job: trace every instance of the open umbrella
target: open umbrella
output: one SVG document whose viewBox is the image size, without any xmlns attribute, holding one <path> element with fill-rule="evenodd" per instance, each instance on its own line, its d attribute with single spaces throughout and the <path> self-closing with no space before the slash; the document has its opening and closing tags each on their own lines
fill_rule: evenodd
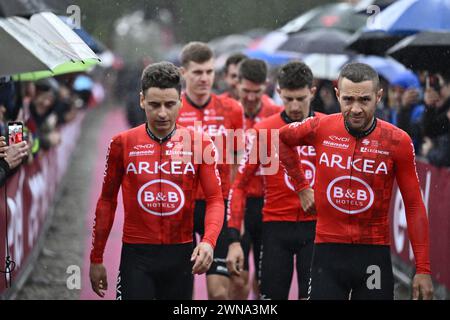
<svg viewBox="0 0 450 320">
<path fill-rule="evenodd" d="M 394 45 L 401 40 L 407 36 L 405 35 L 390 34 L 384 31 L 374 30 L 376 31 L 361 31 L 354 34 L 349 40 L 347 47 L 347 49 L 363 54 L 368 55 L 377 55 L 381 56 L 385 55 L 386 51 Z"/>
<path fill-rule="evenodd" d="M 388 7 L 380 13 L 376 15 L 370 27 L 371 30 L 382 30 L 392 34 L 410 34 L 422 31 L 429 31 L 450 30 L 450 0 L 399 0 Z"/>
<path fill-rule="evenodd" d="M 282 43 L 283 44 L 288 38 L 288 34 L 280 31 L 279 30 L 275 30 L 275 31 L 270 32 L 266 35 L 258 42 L 256 46 L 254 46 L 250 45 L 250 49 L 254 50 L 263 51 L 268 53 L 272 53 L 276 51 Z"/>
<path fill-rule="evenodd" d="M 357 62 L 364 63 L 369 65 L 377 71 L 377 73 L 384 77 L 388 82 L 392 82 L 395 79 L 400 75 L 405 73 L 408 69 L 404 65 L 393 59 L 389 57 L 385 58 L 386 57 L 370 56 L 358 56 L 353 59 L 353 62 Z"/>
<path fill-rule="evenodd" d="M 315 78 L 319 79 L 336 80 L 339 76 L 340 71 L 342 67 L 349 59 L 348 55 L 334 54 L 309 54 L 302 59 L 304 63 L 310 67 L 312 71 Z"/>
<path fill-rule="evenodd" d="M 278 66 L 289 62 L 293 60 L 299 60 L 303 57 L 301 54 L 289 52 L 279 52 L 269 53 L 265 51 L 261 50 L 255 50 L 249 49 L 244 51 L 247 56 L 254 59 L 260 59 L 266 61 L 269 65 L 274 66 Z"/>
<path fill-rule="evenodd" d="M 18 73 L 43 70 L 50 70 L 70 60 L 64 53 L 56 49 L 45 39 L 35 32 L 19 22 L 16 18 L 10 18 L 6 19 L 0 18 L 0 41 L 1 45 L 0 54 L 0 75 L 10 75 Z"/>
<path fill-rule="evenodd" d="M 17 72 L 13 78 L 22 80 L 35 81 L 40 79 L 68 73 L 85 71 L 89 69 L 100 62 L 99 58 L 95 54 L 72 30 L 53 13 L 46 12 L 33 15 L 29 20 L 20 17 L 8 18 L 12 20 L 26 28 L 45 37 L 46 41 L 52 46 L 54 51 L 62 52 L 66 59 L 56 65 L 51 67 L 50 70 L 42 69 L 37 71 L 33 70 L 25 70 L 28 72 Z"/>
<path fill-rule="evenodd" d="M 363 16 L 355 12 L 355 11 L 351 5 L 344 3 L 337 4 L 331 4 L 317 7 L 301 15 L 288 23 L 279 30 L 286 33 L 295 33 L 301 31 L 322 28 L 328 28 L 337 29 L 348 32 L 354 32 L 360 28 L 365 24 L 367 19 Z"/>
<path fill-rule="evenodd" d="M 66 0 L 0 0 L 0 17 L 20 16 L 25 17 L 29 17 L 33 14 L 46 11 L 57 12 L 65 13 L 66 9 L 70 4 L 70 2 Z"/>
<path fill-rule="evenodd" d="M 105 45 L 95 38 L 83 28 L 80 26 L 75 25 L 74 21 L 68 17 L 64 16 L 59 16 L 59 18 L 77 34 L 91 49 L 94 53 L 99 54 L 104 52 L 107 51 Z"/>
<path fill-rule="evenodd" d="M 431 72 L 439 72 L 449 67 L 450 55 L 450 32 L 423 32 L 418 34 L 410 36 L 404 39 L 387 51 L 388 54 L 409 68 L 416 70 L 427 70 Z"/>
<path fill-rule="evenodd" d="M 337 78 L 341 67 L 348 59 L 349 52 L 345 50 L 346 45 L 350 37 L 349 33 L 333 29 L 318 29 L 305 31 L 295 34 L 290 34 L 288 38 L 279 48 L 278 53 L 282 53 L 293 52 L 304 55 L 303 60 L 312 70 L 315 78 L 333 80 Z"/>
<path fill-rule="evenodd" d="M 315 30 L 310 30 L 294 34 L 290 34 L 287 40 L 279 46 L 278 51 L 282 51 L 306 53 L 340 54 L 348 53 L 345 48 L 351 36 L 350 34 L 342 31 L 331 29 L 319 29 Z"/>
<path fill-rule="evenodd" d="M 20 18 L 21 22 L 25 24 L 29 23 L 29 27 L 30 27 L 41 35 L 60 50 L 71 56 L 74 61 L 81 61 L 85 62 L 88 60 L 100 60 L 96 55 L 80 37 L 57 16 L 50 12 L 43 12 L 34 15 L 28 20 Z"/>
<path fill-rule="evenodd" d="M 409 35 L 422 31 L 450 30 L 450 0 L 398 0 L 380 13 L 376 15 L 372 22 L 352 37 L 347 48 L 363 54 L 374 55 L 385 55 L 387 50 L 404 38 Z"/>
</svg>

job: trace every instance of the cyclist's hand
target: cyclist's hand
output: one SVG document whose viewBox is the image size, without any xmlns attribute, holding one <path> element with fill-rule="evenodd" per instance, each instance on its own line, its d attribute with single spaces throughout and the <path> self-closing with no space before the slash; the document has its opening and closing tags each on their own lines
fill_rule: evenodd
<svg viewBox="0 0 450 320">
<path fill-rule="evenodd" d="M 229 270 L 230 274 L 239 276 L 243 268 L 244 258 L 244 256 L 242 248 L 239 242 L 234 242 L 229 245 L 228 252 L 226 260 L 228 270 Z"/>
<path fill-rule="evenodd" d="M 108 287 L 107 280 L 107 275 L 106 270 L 103 264 L 91 264 L 90 267 L 90 277 L 91 285 L 93 290 L 99 297 L 103 298 L 105 295 L 105 289 L 106 291 Z"/>
<path fill-rule="evenodd" d="M 421 298 L 424 300 L 432 300 L 433 298 L 433 286 L 431 278 L 431 276 L 427 274 L 417 274 L 414 276 L 413 283 L 413 300 L 419 300 L 417 299 Z"/>
<path fill-rule="evenodd" d="M 202 274 L 206 272 L 210 267 L 213 261 L 213 255 L 214 251 L 212 246 L 208 243 L 204 242 L 200 242 L 194 250 L 192 254 L 191 259 L 194 263 L 192 270 L 192 274 Z"/>
<path fill-rule="evenodd" d="M 315 214 L 316 212 L 314 197 L 314 190 L 311 188 L 309 188 L 298 192 L 302 208 L 305 212 L 311 214 Z"/>
</svg>

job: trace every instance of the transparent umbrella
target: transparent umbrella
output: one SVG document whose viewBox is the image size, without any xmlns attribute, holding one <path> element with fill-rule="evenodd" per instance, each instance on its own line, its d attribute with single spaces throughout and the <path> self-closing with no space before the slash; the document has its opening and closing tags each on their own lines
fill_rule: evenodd
<svg viewBox="0 0 450 320">
<path fill-rule="evenodd" d="M 41 12 L 43 13 L 34 14 L 29 20 L 21 19 L 24 23 L 29 23 L 30 27 L 35 30 L 53 45 L 70 56 L 76 61 L 85 61 L 90 59 L 99 60 L 99 59 L 96 55 L 82 39 L 56 15 L 50 12 Z"/>
<path fill-rule="evenodd" d="M 21 23 L 15 18 L 10 18 L 6 19 L 0 18 L 0 41 L 1 45 L 0 54 L 0 75 L 10 75 L 24 72 L 39 71 L 45 70 L 49 71 L 70 60 L 64 53 L 56 49 L 45 39 L 38 34 Z"/>
<path fill-rule="evenodd" d="M 60 19 L 52 13 L 47 12 L 33 15 L 29 20 L 20 17 L 8 18 L 24 28 L 40 34 L 52 46 L 54 51 L 60 52 L 65 56 L 65 60 L 53 66 L 48 70 L 45 69 L 36 71 L 30 70 L 26 70 L 29 72 L 21 72 L 14 75 L 14 79 L 26 80 L 31 81 L 67 73 L 86 71 L 101 61 L 97 56 L 78 35 L 74 32 Z"/>
</svg>

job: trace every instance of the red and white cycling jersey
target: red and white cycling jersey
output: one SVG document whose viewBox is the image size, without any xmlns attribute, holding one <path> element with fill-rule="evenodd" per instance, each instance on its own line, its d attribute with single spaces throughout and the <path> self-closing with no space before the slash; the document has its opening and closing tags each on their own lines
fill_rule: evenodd
<svg viewBox="0 0 450 320">
<path fill-rule="evenodd" d="M 279 141 L 273 141 L 272 138 L 278 139 L 277 133 L 280 128 L 291 122 L 284 111 L 268 118 L 255 125 L 255 129 L 257 129 L 257 135 L 252 140 L 251 149 L 248 149 L 244 162 L 239 168 L 229 196 L 230 203 L 228 209 L 228 227 L 241 230 L 242 223 L 245 209 L 245 200 L 247 193 L 249 182 L 260 165 L 262 167 L 264 183 L 264 204 L 262 212 L 264 222 L 273 221 L 309 221 L 317 219 L 314 215 L 308 214 L 302 210 L 299 198 L 291 181 L 280 165 L 276 171 L 269 174 L 264 174 L 264 172 L 268 173 L 267 168 L 274 164 L 260 158 L 259 148 L 267 146 L 273 146 L 267 148 L 267 158 L 278 163 L 279 160 L 276 154 L 278 148 L 276 145 Z M 315 164 L 316 153 L 312 146 L 301 146 L 296 151 L 302 154 L 302 162 L 297 161 L 297 170 L 302 166 L 304 174 L 308 179 L 304 187 L 314 186 Z M 315 113 L 315 117 L 322 117 L 323 115 L 319 113 Z M 252 159 L 257 159 L 257 161 L 252 161 Z"/>
<path fill-rule="evenodd" d="M 113 224 L 117 202 L 118 190 L 122 187 L 125 215 L 123 231 L 123 243 L 166 244 L 188 243 L 193 241 L 193 215 L 195 192 L 200 183 L 204 188 L 207 205 L 205 223 L 205 233 L 202 241 L 208 242 L 214 247 L 223 223 L 224 204 L 220 184 L 220 179 L 215 161 L 216 151 L 211 139 L 206 135 L 178 126 L 169 136 L 162 140 L 154 137 L 145 124 L 121 133 L 112 139 L 108 152 L 102 192 L 97 204 L 93 234 L 93 245 L 91 256 L 91 263 L 101 263 L 106 242 Z"/>
<path fill-rule="evenodd" d="M 256 127 L 254 126 L 267 118 L 282 111 L 283 107 L 273 104 L 269 104 L 267 99 L 262 101 L 260 109 L 256 115 L 252 117 L 245 115 L 244 127 L 246 131 L 246 149 L 249 150 L 249 146 L 250 140 L 254 130 L 248 130 Z M 246 193 L 247 197 L 264 197 L 263 177 L 261 175 L 261 170 L 258 169 L 255 173 L 253 177 L 248 181 L 246 188 Z M 242 166 L 240 166 L 240 167 L 242 171 Z"/>
<path fill-rule="evenodd" d="M 235 153 L 244 148 L 244 133 L 243 128 L 244 124 L 243 109 L 241 105 L 234 99 L 225 97 L 220 97 L 212 93 L 210 99 L 205 106 L 198 107 L 192 103 L 185 93 L 182 96 L 182 107 L 178 115 L 177 123 L 187 128 L 203 132 L 209 135 L 216 145 L 218 153 L 218 168 L 221 176 L 223 197 L 226 199 L 228 195 L 231 181 L 231 166 L 235 161 Z M 196 199 L 204 199 L 204 195 L 201 188 L 199 188 L 196 195 Z M 234 134 L 231 137 L 230 133 Z"/>
<path fill-rule="evenodd" d="M 314 188 L 317 213 L 316 243 L 348 243 L 390 245 L 388 214 L 394 180 L 396 178 L 405 204 L 409 234 L 416 259 L 417 273 L 430 273 L 428 221 L 416 171 L 414 149 L 410 137 L 402 130 L 382 120 L 377 120 L 366 135 L 358 138 L 350 134 L 345 126 L 342 114 L 334 114 L 320 118 L 309 118 L 302 122 L 293 123 L 280 129 L 280 158 L 294 181 L 297 190 L 303 186 L 304 180 L 302 173 L 297 170 L 298 154 L 291 148 L 300 145 L 313 145 L 316 151 L 316 180 Z"/>
</svg>

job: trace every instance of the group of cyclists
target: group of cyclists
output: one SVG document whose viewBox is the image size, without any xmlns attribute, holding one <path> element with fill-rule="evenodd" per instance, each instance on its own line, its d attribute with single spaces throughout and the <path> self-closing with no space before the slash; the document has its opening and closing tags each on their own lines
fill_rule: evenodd
<svg viewBox="0 0 450 320">
<path fill-rule="evenodd" d="M 375 117 L 376 106 L 383 94 L 377 74 L 370 66 L 359 63 L 349 63 L 342 69 L 335 91 L 342 113 L 327 115 L 315 111 L 311 103 L 316 92 L 311 69 L 301 61 L 293 61 L 281 66 L 277 76 L 277 92 L 284 105 L 278 107 L 266 93 L 268 70 L 265 61 L 248 58 L 241 54 L 231 55 L 225 66 L 225 78 L 230 90 L 220 96 L 212 92 L 215 74 L 213 52 L 204 42 L 190 42 L 181 51 L 181 68 L 165 61 L 146 66 L 141 79 L 140 106 L 146 113 L 146 123 L 113 137 L 108 152 L 102 190 L 96 209 L 91 256 L 90 278 L 93 290 L 102 298 L 109 285 L 102 255 L 114 221 L 118 191 L 122 188 L 125 218 L 121 259 L 116 291 L 116 299 L 193 299 L 194 275 L 206 273 L 208 298 L 216 300 L 244 300 L 252 290 L 257 299 L 288 299 L 294 268 L 297 273 L 298 299 L 394 299 L 394 283 L 390 253 L 388 213 L 394 178 L 398 182 L 405 204 L 409 235 L 416 260 L 416 274 L 413 281 L 413 298 L 431 299 L 433 295 L 429 254 L 428 220 L 420 192 L 412 141 L 405 132 Z M 254 277 L 250 278 L 249 265 L 254 265 Z"/>
</svg>

